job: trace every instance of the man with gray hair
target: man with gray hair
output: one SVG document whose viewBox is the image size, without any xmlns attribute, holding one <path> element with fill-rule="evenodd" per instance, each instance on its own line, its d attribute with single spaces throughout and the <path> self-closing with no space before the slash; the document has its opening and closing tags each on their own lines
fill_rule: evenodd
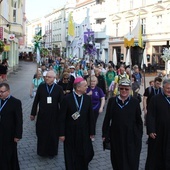
<svg viewBox="0 0 170 170">
<path fill-rule="evenodd" d="M 150 102 L 149 105 L 147 113 L 147 119 L 146 123 L 147 127 L 147 134 L 149 135 L 148 146 L 148 150 L 147 159 L 146 163 L 145 170 L 166 170 L 170 169 L 170 79 L 165 79 L 163 82 L 163 92 L 159 94 L 152 97 Z"/>
<path fill-rule="evenodd" d="M 88 170 L 88 165 L 91 160 L 92 160 L 94 153 L 91 139 L 94 138 L 95 133 L 95 129 L 94 116 L 93 114 L 91 98 L 85 94 L 87 89 L 87 81 L 80 77 L 77 77 L 74 81 L 73 87 L 74 89 L 73 93 L 67 95 L 63 100 L 62 105 L 61 103 L 60 118 L 60 140 L 64 142 L 64 148 L 65 162 L 66 170 Z"/>
<path fill-rule="evenodd" d="M 36 134 L 38 139 L 37 144 L 37 153 L 39 156 L 52 158 L 53 157 L 58 154 L 58 143 L 59 139 L 58 132 L 58 122 L 59 110 L 59 106 L 64 96 L 62 88 L 58 85 L 54 83 L 54 81 L 56 77 L 56 75 L 54 71 L 48 71 L 46 76 L 45 79 L 45 83 L 39 85 L 33 104 L 31 114 L 29 119 L 34 120 L 36 115 L 37 116 L 36 127 Z M 38 108 L 38 113 L 37 111 Z"/>
</svg>

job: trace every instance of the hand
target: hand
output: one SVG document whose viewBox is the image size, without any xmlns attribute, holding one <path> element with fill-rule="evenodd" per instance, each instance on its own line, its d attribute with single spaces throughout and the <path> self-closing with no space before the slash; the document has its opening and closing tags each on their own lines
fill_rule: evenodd
<svg viewBox="0 0 170 170">
<path fill-rule="evenodd" d="M 105 141 L 105 137 L 103 137 L 102 140 Z"/>
<path fill-rule="evenodd" d="M 87 92 L 87 95 L 92 95 L 92 91 L 91 90 L 88 94 Z"/>
<path fill-rule="evenodd" d="M 17 142 L 21 139 L 15 138 L 14 138 L 14 142 L 18 143 Z"/>
<path fill-rule="evenodd" d="M 34 95 L 30 94 L 30 98 L 33 98 L 33 96 Z"/>
<path fill-rule="evenodd" d="M 90 139 L 94 138 L 96 136 L 94 135 L 90 135 Z"/>
<path fill-rule="evenodd" d="M 104 112 L 103 111 L 103 107 L 100 107 L 99 112 L 100 113 Z"/>
<path fill-rule="evenodd" d="M 149 136 L 153 139 L 157 138 L 156 137 L 156 133 L 150 133 Z"/>
<path fill-rule="evenodd" d="M 35 118 L 35 116 L 31 115 L 30 114 L 30 119 L 32 122 Z"/>
<path fill-rule="evenodd" d="M 145 108 L 143 108 L 144 113 L 146 116 L 147 113 L 147 109 Z"/>
<path fill-rule="evenodd" d="M 60 136 L 59 139 L 60 141 L 64 142 L 65 138 L 65 136 Z"/>
</svg>

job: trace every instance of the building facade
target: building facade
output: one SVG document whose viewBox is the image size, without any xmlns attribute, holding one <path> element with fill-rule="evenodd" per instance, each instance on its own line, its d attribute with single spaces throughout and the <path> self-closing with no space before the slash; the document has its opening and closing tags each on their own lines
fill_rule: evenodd
<svg viewBox="0 0 170 170">
<path fill-rule="evenodd" d="M 112 0 L 112 4 L 116 4 L 112 8 L 113 12 L 109 15 L 111 23 L 112 30 L 114 31 L 110 32 L 109 45 L 109 52 L 110 60 L 113 55 L 113 51 L 116 49 L 118 61 L 125 61 L 127 50 L 124 46 L 124 37 L 127 33 L 131 33 L 131 32 L 135 27 L 138 21 L 139 16 L 142 29 L 142 33 L 143 43 L 144 49 L 141 49 L 138 45 L 138 39 L 135 40 L 135 46 L 131 48 L 132 65 L 136 64 L 141 65 L 142 59 L 143 50 L 146 49 L 147 59 L 148 64 L 154 65 L 156 64 L 160 66 L 160 67 L 164 67 L 164 63 L 161 57 L 163 50 L 163 48 L 167 46 L 169 48 L 170 33 L 169 29 L 170 25 L 169 22 L 167 22 L 170 15 L 170 0 L 152 0 L 148 1 L 144 0 L 141 1 L 137 0 L 127 0 L 126 2 L 122 0 L 116 1 L 118 0 Z"/>
<path fill-rule="evenodd" d="M 25 44 L 25 0 L 1 0 L 0 3 L 0 24 L 1 34 L 0 38 L 5 44 L 5 50 L 2 54 L 1 52 L 0 60 L 2 61 L 4 59 L 8 59 L 9 65 L 9 66 L 12 70 L 15 69 L 18 64 L 19 60 L 19 58 L 18 49 Z"/>
<path fill-rule="evenodd" d="M 169 30 L 170 26 L 169 22 L 167 22 L 170 15 L 170 0 L 152 0 L 148 1 L 144 0 L 75 0 L 69 0 L 65 6 L 52 12 L 44 17 L 44 26 L 42 22 L 42 31 L 44 28 L 44 33 L 47 37 L 45 43 L 47 48 L 58 51 L 60 55 L 67 57 L 71 56 L 81 58 L 85 56 L 83 46 L 82 48 L 84 33 L 88 31 L 94 32 L 95 44 L 97 51 L 95 58 L 101 60 L 108 62 L 109 60 L 113 60 L 113 52 L 116 51 L 118 64 L 125 61 L 127 53 L 127 49 L 124 45 L 124 39 L 125 35 L 132 33 L 138 22 L 139 18 L 141 23 L 143 44 L 144 48 L 140 48 L 136 37 L 135 42 L 135 46 L 131 48 L 131 53 L 132 65 L 136 64 L 141 65 L 144 49 L 146 50 L 147 58 L 147 63 L 152 65 L 156 64 L 164 68 L 164 63 L 161 58 L 162 52 L 164 47 L 169 47 L 170 34 Z M 72 13 L 75 29 L 75 36 L 69 36 L 68 33 L 69 13 Z"/>
</svg>

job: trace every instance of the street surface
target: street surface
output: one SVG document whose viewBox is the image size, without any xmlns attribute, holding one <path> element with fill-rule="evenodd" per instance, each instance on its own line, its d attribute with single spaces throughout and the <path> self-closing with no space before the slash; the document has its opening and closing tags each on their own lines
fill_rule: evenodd
<svg viewBox="0 0 170 170">
<path fill-rule="evenodd" d="M 30 115 L 33 99 L 30 98 L 29 93 L 30 88 L 33 76 L 36 71 L 36 63 L 21 61 L 18 68 L 15 72 L 9 74 L 7 84 L 8 82 L 11 88 L 11 93 L 14 97 L 18 98 L 22 101 L 23 113 L 23 136 L 22 140 L 18 143 L 18 152 L 21 170 L 65 170 L 64 162 L 63 145 L 60 141 L 59 145 L 59 149 L 58 156 L 52 159 L 39 157 L 36 153 L 36 142 L 35 125 L 35 121 L 30 121 Z M 89 166 L 89 170 L 112 170 L 110 159 L 110 155 L 109 151 L 103 151 L 101 132 L 103 120 L 105 113 L 100 114 L 98 119 L 95 140 L 93 143 L 95 155 Z M 143 142 L 140 160 L 140 166 L 139 170 L 144 170 L 145 163 L 146 159 L 147 145 L 145 144 L 147 137 L 145 131 L 145 126 L 144 129 Z M 155 77 L 146 77 L 146 87 L 149 81 Z M 143 86 L 141 86 L 141 94 L 143 94 Z"/>
</svg>

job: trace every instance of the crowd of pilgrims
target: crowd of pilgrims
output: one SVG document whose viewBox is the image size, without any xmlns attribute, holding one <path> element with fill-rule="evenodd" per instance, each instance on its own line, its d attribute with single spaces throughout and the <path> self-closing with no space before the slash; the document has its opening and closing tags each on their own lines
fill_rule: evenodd
<svg viewBox="0 0 170 170">
<path fill-rule="evenodd" d="M 52 58 L 47 58 L 42 61 L 41 65 L 37 70 L 32 80 L 32 83 L 30 91 L 30 96 L 32 97 L 34 96 L 38 86 L 43 82 L 44 82 L 46 74 L 49 70 L 53 70 L 56 74 L 56 77 L 55 82 L 63 88 L 63 91 L 65 95 L 71 93 L 73 89 L 73 83 L 75 78 L 78 77 L 83 77 L 86 81 L 87 79 L 88 86 L 90 86 L 91 78 L 91 76 L 95 76 L 97 78 L 97 82 L 96 86 L 102 89 L 102 91 L 104 94 L 106 99 L 117 94 L 118 82 L 121 78 L 127 78 L 132 80 L 132 86 L 133 94 L 136 98 L 140 87 L 140 86 L 142 82 L 142 76 L 137 65 L 134 66 L 132 71 L 128 65 L 126 68 L 124 64 L 120 64 L 119 66 L 115 66 L 111 60 L 107 64 L 101 61 L 93 60 L 88 60 L 84 58 L 81 59 L 81 61 L 77 61 L 73 59 L 66 60 L 59 57 L 55 59 L 51 57 Z"/>
<path fill-rule="evenodd" d="M 89 139 L 93 142 L 95 139 L 95 130 L 96 124 L 99 114 L 103 112 L 105 106 L 106 108 L 106 114 L 103 122 L 102 133 L 103 142 L 110 136 L 111 150 L 111 162 L 114 170 L 138 170 L 139 166 L 139 161 L 142 143 L 143 128 L 142 113 L 140 103 L 142 99 L 141 95 L 139 94 L 140 86 L 144 84 L 142 75 L 138 66 L 136 64 L 131 68 L 122 64 L 115 66 L 111 60 L 106 65 L 106 63 L 93 60 L 89 60 L 82 58 L 79 62 L 72 59 L 68 60 L 59 57 L 55 59 L 49 58 L 44 60 L 33 77 L 30 92 L 30 97 L 35 98 L 33 105 L 31 116 L 31 120 L 34 120 L 37 110 L 38 99 L 42 96 L 43 88 L 48 90 L 50 92 L 53 86 L 49 88 L 47 82 L 48 78 L 53 75 L 52 72 L 56 73 L 54 83 L 58 85 L 58 90 L 62 89 L 64 97 L 63 102 L 63 106 L 61 103 L 61 112 L 66 113 L 61 117 L 63 122 L 67 121 L 71 124 L 65 126 L 73 126 L 67 131 L 71 131 L 72 135 L 66 133 L 67 138 L 64 137 L 64 130 L 62 130 L 62 136 L 60 136 L 60 140 L 65 141 L 64 149 L 66 170 L 70 170 L 75 166 L 73 169 L 77 170 L 81 169 L 86 170 L 88 169 L 88 163 L 92 160 L 94 153 L 86 138 L 77 138 L 72 141 L 77 132 L 81 137 L 82 135 L 81 129 L 72 130 L 80 126 L 86 126 L 82 120 L 83 125 L 77 124 L 73 120 L 77 120 L 79 116 L 83 116 L 85 110 L 89 108 L 88 115 L 94 114 L 94 131 L 93 128 Z M 156 79 L 150 82 L 150 87 L 147 87 L 143 95 L 143 109 L 146 116 L 150 98 L 154 95 L 162 92 L 161 84 L 162 80 L 160 77 L 156 77 Z M 71 114 L 73 105 L 75 99 L 76 105 L 82 106 L 82 100 L 76 90 L 77 90 L 76 84 L 83 82 L 85 87 L 87 82 L 86 96 L 90 96 L 91 104 L 89 102 L 88 97 L 85 97 L 85 100 L 87 108 L 82 108 L 83 111 L 77 110 L 69 119 L 66 114 Z M 150 168 L 154 162 L 151 158 L 153 155 L 152 149 L 149 149 L 145 169 L 148 170 L 161 170 L 161 168 L 155 169 Z M 38 136 L 37 151 L 37 155 L 44 156 L 43 139 L 43 135 Z M 84 143 L 88 143 L 87 147 L 84 151 L 81 145 L 82 141 Z M 51 98 L 47 96 L 47 103 L 52 103 Z M 72 145 L 75 146 L 76 153 L 72 153 Z M 50 148 L 50 153 L 55 154 L 51 156 L 57 155 L 57 151 L 54 153 L 52 152 L 53 148 Z M 39 108 L 45 108 L 45 104 L 44 106 L 40 103 Z M 46 86 L 39 88 L 41 84 L 46 84 Z M 89 106 L 92 105 L 92 113 Z M 84 132 L 88 134 L 90 132 L 86 131 Z M 63 129 L 67 128 L 62 125 Z M 59 110 L 58 106 L 55 110 Z M 87 151 L 91 148 L 91 152 Z M 59 97 L 59 101 L 62 99 Z"/>
</svg>

